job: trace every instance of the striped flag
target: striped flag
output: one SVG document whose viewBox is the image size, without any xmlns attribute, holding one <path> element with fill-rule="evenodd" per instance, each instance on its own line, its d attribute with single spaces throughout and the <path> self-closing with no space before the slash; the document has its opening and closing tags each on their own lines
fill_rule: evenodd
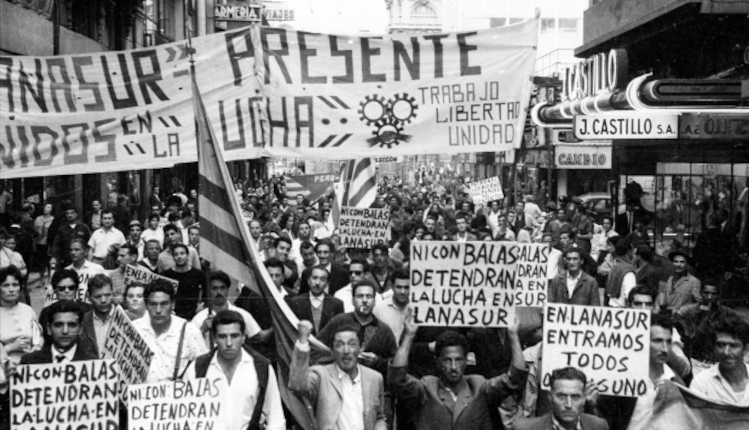
<svg viewBox="0 0 750 430">
<path fill-rule="evenodd" d="M 199 249 L 202 257 L 211 262 L 213 267 L 223 270 L 236 280 L 255 287 L 262 294 L 271 310 L 278 360 L 276 369 L 281 397 L 287 409 L 299 425 L 306 430 L 315 428 L 312 408 L 307 400 L 290 392 L 287 387 L 289 368 L 299 320 L 280 295 L 261 261 L 258 250 L 250 244 L 249 235 L 242 219 L 239 204 L 232 194 L 233 186 L 219 146 L 210 125 L 197 84 L 193 75 L 192 86 L 198 146 L 200 191 L 199 195 L 201 236 Z M 315 339 L 311 339 L 311 345 L 315 356 L 329 354 L 328 348 Z"/>
<path fill-rule="evenodd" d="M 653 406 L 653 413 L 647 425 L 643 428 L 656 430 L 667 429 L 715 430 L 747 430 L 749 414 L 747 406 L 737 406 L 731 405 L 707 398 L 701 394 L 671 381 L 666 381 L 664 385 L 659 388 Z"/>
<path fill-rule="evenodd" d="M 377 194 L 377 172 L 374 164 L 370 158 L 365 158 L 350 161 L 348 166 L 346 178 L 347 186 L 343 197 L 342 206 L 366 208 L 371 206 L 375 201 Z"/>
</svg>

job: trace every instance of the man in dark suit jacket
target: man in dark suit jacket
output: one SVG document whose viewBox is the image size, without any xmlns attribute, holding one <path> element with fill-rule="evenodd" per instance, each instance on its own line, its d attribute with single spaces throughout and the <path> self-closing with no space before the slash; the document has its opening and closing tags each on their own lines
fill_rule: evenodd
<svg viewBox="0 0 750 430">
<path fill-rule="evenodd" d="M 81 343 L 86 342 L 99 358 L 104 358 L 104 347 L 106 340 L 106 336 L 97 336 L 97 327 L 110 327 L 114 313 L 112 280 L 106 275 L 102 274 L 98 274 L 89 280 L 88 285 L 88 297 L 92 305 L 92 309 L 86 312 L 83 317 L 81 327 Z"/>
<path fill-rule="evenodd" d="M 349 284 L 350 278 L 348 270 L 344 267 L 334 263 L 333 264 L 334 250 L 332 243 L 326 240 L 321 240 L 315 246 L 315 250 L 319 265 L 324 266 L 329 273 L 328 282 L 328 289 L 327 294 L 332 295 L 340 289 Z M 300 295 L 305 294 L 311 290 L 308 282 L 312 270 L 308 268 L 303 271 L 299 293 Z"/>
<path fill-rule="evenodd" d="M 564 255 L 567 267 L 567 270 L 561 271 L 559 275 L 552 280 L 549 291 L 548 303 L 558 303 L 582 305 L 599 306 L 600 304 L 598 285 L 595 279 L 582 270 L 583 256 L 583 251 L 579 248 L 575 246 L 569 246 L 565 251 Z M 568 279 L 576 282 L 571 293 L 568 288 Z"/>
<path fill-rule="evenodd" d="M 640 222 L 643 226 L 647 226 L 651 221 L 652 217 L 652 213 L 648 211 L 639 205 L 630 204 L 626 206 L 626 212 L 616 216 L 615 221 L 615 230 L 620 236 L 625 237 L 636 229 L 636 222 Z"/>
<path fill-rule="evenodd" d="M 51 339 L 51 343 L 45 345 L 41 350 L 23 355 L 20 364 L 38 364 L 61 363 L 76 361 L 94 360 L 98 358 L 95 352 L 79 342 L 79 335 L 83 318 L 83 309 L 74 302 L 66 300 L 60 300 L 49 306 L 49 322 L 45 329 Z"/>
<path fill-rule="evenodd" d="M 610 430 L 607 422 L 603 419 L 583 412 L 586 401 L 586 376 L 578 369 L 570 367 L 553 370 L 550 377 L 552 412 L 539 417 L 520 420 L 513 425 L 513 430 L 547 430 L 561 428 L 568 428 L 584 430 Z"/>
<path fill-rule="evenodd" d="M 301 294 L 289 300 L 290 307 L 300 320 L 305 320 L 313 322 L 313 334 L 317 334 L 334 316 L 344 313 L 344 306 L 341 300 L 324 293 L 328 283 L 329 274 L 325 267 L 319 265 L 312 268 L 308 282 L 310 289 L 309 293 Z"/>
</svg>

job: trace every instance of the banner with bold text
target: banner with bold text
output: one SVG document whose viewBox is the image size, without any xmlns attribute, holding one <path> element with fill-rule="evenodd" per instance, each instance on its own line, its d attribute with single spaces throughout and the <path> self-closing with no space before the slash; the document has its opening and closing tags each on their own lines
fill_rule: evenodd
<svg viewBox="0 0 750 430">
<path fill-rule="evenodd" d="M 40 430 L 58 428 L 63 424 L 65 428 L 115 430 L 119 429 L 119 403 L 118 399 L 121 389 L 119 378 L 119 368 L 114 360 L 90 360 L 55 364 L 23 365 L 17 367 L 17 373 L 10 377 L 10 422 L 12 430 Z"/>
<path fill-rule="evenodd" d="M 518 306 L 542 306 L 546 303 L 548 247 L 542 245 L 504 242 L 419 242 L 411 241 L 410 277 L 411 281 L 411 302 L 417 324 L 425 326 L 480 327 L 507 327 L 512 324 Z"/>
<path fill-rule="evenodd" d="M 650 325 L 650 312 L 642 310 L 571 305 L 548 303 L 544 310 L 543 324 L 542 369 L 543 375 L 542 386 L 549 389 L 549 376 L 553 370 L 570 366 L 578 368 L 585 373 L 588 379 L 598 386 L 600 393 L 611 395 L 629 397 L 638 397 L 645 394 L 649 375 Z"/>
<path fill-rule="evenodd" d="M 341 210 L 338 226 L 339 231 L 340 245 L 349 248 L 356 248 L 371 249 L 373 245 L 380 243 L 388 244 L 391 238 L 390 217 L 390 210 L 387 208 L 362 208 L 343 206 Z"/>
<path fill-rule="evenodd" d="M 255 26 L 194 38 L 190 47 L 183 41 L 135 50 L 48 57 L 0 56 L 0 179 L 160 168 L 198 160 L 189 76 L 191 52 L 194 58 L 197 82 L 227 161 L 264 157 L 279 157 L 305 159 L 353 159 L 387 155 L 493 152 L 519 148 L 528 105 L 537 44 L 538 18 L 516 24 L 492 29 L 440 34 L 406 34 L 361 37 L 310 33 L 281 28 Z"/>
<path fill-rule="evenodd" d="M 472 182 L 468 184 L 469 192 L 473 203 L 478 204 L 486 205 L 489 201 L 500 200 L 504 198 L 504 194 L 498 177 L 492 177 L 483 180 Z"/>
<path fill-rule="evenodd" d="M 225 382 L 220 379 L 199 378 L 191 380 L 166 381 L 133 386 L 129 388 L 128 403 L 129 430 L 148 430 L 160 428 L 178 428 L 222 430 L 226 429 L 225 422 L 221 417 L 222 401 L 224 395 L 228 389 Z"/>
</svg>

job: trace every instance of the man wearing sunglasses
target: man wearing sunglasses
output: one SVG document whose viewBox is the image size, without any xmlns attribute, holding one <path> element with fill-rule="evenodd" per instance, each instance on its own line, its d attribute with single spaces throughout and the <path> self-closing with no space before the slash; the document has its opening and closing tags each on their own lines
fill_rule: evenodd
<svg viewBox="0 0 750 430">
<path fill-rule="evenodd" d="M 353 258 L 349 266 L 350 283 L 334 293 L 334 297 L 342 301 L 344 305 L 344 312 L 347 313 L 354 312 L 355 308 L 353 302 L 353 291 L 352 287 L 354 283 L 365 280 L 375 282 L 369 272 L 369 265 L 365 259 L 357 258 Z M 382 301 L 382 297 L 378 291 L 376 290 L 374 294 L 375 299 L 375 303 Z"/>
</svg>

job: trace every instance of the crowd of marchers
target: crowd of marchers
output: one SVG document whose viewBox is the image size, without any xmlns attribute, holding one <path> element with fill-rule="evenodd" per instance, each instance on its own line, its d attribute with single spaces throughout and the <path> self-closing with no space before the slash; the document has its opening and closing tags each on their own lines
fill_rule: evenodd
<svg viewBox="0 0 750 430">
<path fill-rule="evenodd" d="M 684 385 L 717 402 L 748 407 L 748 324 L 735 310 L 722 304 L 722 289 L 728 287 L 733 263 L 713 261 L 728 248 L 737 256 L 744 252 L 728 212 L 716 210 L 693 248 L 678 246 L 656 253 L 637 212 L 630 207 L 623 215 L 598 219 L 579 204 L 549 201 L 544 193 L 475 205 L 462 179 L 420 176 L 418 185 L 407 185 L 399 178 L 381 178 L 373 207 L 390 208 L 391 241 L 365 249 L 340 247 L 338 231 L 330 221 L 335 195 L 325 195 L 311 202 L 303 195 L 289 196 L 280 175 L 250 188 L 238 183 L 235 191 L 251 239 L 277 291 L 300 321 L 286 388 L 310 399 L 318 429 L 360 430 L 383 429 L 644 429 L 654 420 L 656 394 L 672 384 Z M 222 417 L 230 430 L 298 428 L 282 401 L 274 323 L 266 298 L 250 287 L 260 280 L 232 280 L 219 262 L 201 259 L 198 193 L 192 189 L 187 197 L 179 187 L 165 196 L 156 187 L 147 201 L 150 215 L 140 221 L 125 196 L 110 193 L 106 209 L 95 199 L 83 215 L 70 203 L 36 205 L 24 201 L 21 212 L 10 212 L 11 194 L 1 189 L 0 244 L 0 429 L 9 428 L 9 379 L 18 365 L 92 360 L 105 357 L 104 344 L 116 307 L 122 308 L 154 354 L 146 382 L 209 377 L 224 379 L 229 392 Z M 569 366 L 552 371 L 549 390 L 542 389 L 541 321 L 527 325 L 516 320 L 509 328 L 416 327 L 410 306 L 410 243 L 434 241 L 500 241 L 541 244 L 548 248 L 548 302 L 651 310 L 649 376 L 646 395 L 637 398 L 604 396 L 581 370 Z M 129 265 L 179 281 L 125 282 Z M 334 360 L 317 363 L 311 351 L 311 335 L 330 348 Z M 29 288 L 48 288 L 43 309 L 31 308 Z M 120 423 L 127 429 L 127 411 L 123 409 Z M 715 278 L 718 263 L 727 270 Z"/>
</svg>

